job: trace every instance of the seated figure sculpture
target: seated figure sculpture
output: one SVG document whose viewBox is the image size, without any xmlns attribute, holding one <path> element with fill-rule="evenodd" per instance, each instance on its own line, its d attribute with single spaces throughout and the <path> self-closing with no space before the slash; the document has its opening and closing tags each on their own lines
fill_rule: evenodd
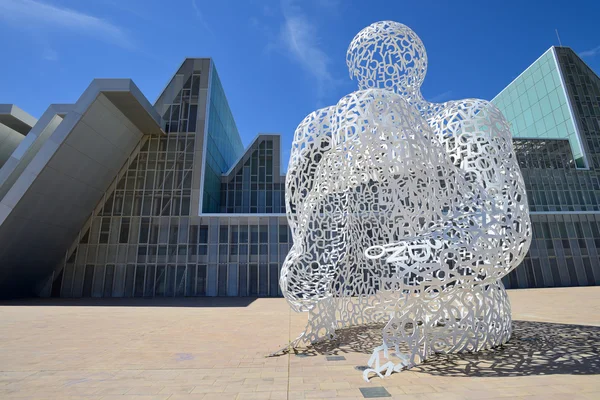
<svg viewBox="0 0 600 400">
<path fill-rule="evenodd" d="M 531 243 L 531 228 L 525 188 L 513 148 L 508 122 L 496 107 L 485 100 L 469 99 L 436 104 L 425 101 L 420 92 L 427 68 L 427 56 L 421 40 L 410 28 L 397 22 L 383 21 L 364 28 L 352 41 L 346 54 L 350 75 L 358 80 L 358 90 L 342 98 L 336 105 L 317 110 L 306 117 L 296 129 L 286 179 L 286 209 L 294 243 L 284 263 L 279 284 L 292 309 L 309 314 L 305 331 L 292 343 L 292 347 L 335 338 L 336 329 L 375 323 L 382 324 L 382 345 L 375 348 L 364 373 L 366 381 L 373 373 L 381 377 L 416 365 L 432 354 L 484 350 L 507 342 L 511 334 L 510 302 L 500 279 L 521 263 Z"/>
</svg>

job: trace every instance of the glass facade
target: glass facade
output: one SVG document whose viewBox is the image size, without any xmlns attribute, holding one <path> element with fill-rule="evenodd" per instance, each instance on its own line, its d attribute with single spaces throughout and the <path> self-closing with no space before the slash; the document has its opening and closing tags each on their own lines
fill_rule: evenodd
<svg viewBox="0 0 600 400">
<path fill-rule="evenodd" d="M 514 138 L 513 144 L 517 157 L 518 162 L 521 169 L 534 169 L 538 168 L 557 169 L 568 169 L 575 168 L 575 164 L 571 150 L 570 142 L 565 139 L 522 139 Z"/>
<path fill-rule="evenodd" d="M 569 140 L 577 166 L 581 168 L 585 167 L 584 154 L 577 132 L 575 122 L 571 115 L 567 96 L 563 88 L 561 76 L 554 54 L 554 49 L 550 48 L 497 96 L 492 101 L 503 113 L 510 122 L 513 137 L 520 138 L 565 139 Z"/>
<path fill-rule="evenodd" d="M 281 296 L 278 283 L 280 268 L 291 245 L 291 235 L 284 216 L 255 217 L 247 216 L 199 217 L 172 218 L 103 218 L 85 233 L 54 282 L 59 288 L 56 292 L 62 297 L 170 297 L 193 296 Z"/>
<path fill-rule="evenodd" d="M 244 150 L 222 87 L 211 60 L 186 60 L 154 106 L 163 118 L 164 136 L 142 139 L 69 250 L 54 276 L 53 294 L 69 297 L 279 296 L 278 278 L 281 266 L 293 242 L 285 214 L 285 176 L 280 173 L 280 135 L 261 134 Z M 503 279 L 508 288 L 544 287 L 600 284 L 600 126 L 600 79 L 569 48 L 551 48 L 494 99 L 511 123 L 515 149 L 526 185 L 533 229 L 532 246 L 522 265 Z M 200 195 L 203 199 L 202 210 L 198 209 Z"/>
<path fill-rule="evenodd" d="M 577 124 L 582 136 L 582 141 L 587 154 L 588 161 L 590 162 L 590 167 L 596 169 L 600 168 L 600 79 L 597 74 L 593 71 L 569 48 L 560 48 L 555 48 L 557 56 L 565 82 L 568 94 L 572 101 L 571 103 Z"/>
<path fill-rule="evenodd" d="M 514 140 L 515 147 L 525 181 L 533 226 L 533 239 L 531 248 L 523 264 L 510 274 L 505 280 L 506 287 L 540 287 L 590 285 L 600 285 L 600 224 L 600 123 L 600 79 L 570 48 L 558 47 L 549 50 L 535 64 L 541 69 L 540 60 L 547 59 L 543 62 L 552 66 L 548 58 L 554 55 L 565 85 L 558 91 L 566 93 L 573 112 L 573 121 L 579 132 L 582 146 L 574 147 L 573 135 L 568 137 L 573 156 L 568 151 L 563 140 Z M 579 154 L 588 161 L 589 169 L 575 169 L 571 158 Z M 511 128 L 517 137 L 515 130 L 519 127 L 515 114 L 505 110 L 507 118 L 512 115 Z M 506 96 L 506 89 L 496 99 Z M 582 167 L 580 161 L 576 167 Z"/>
<path fill-rule="evenodd" d="M 220 208 L 221 174 L 227 172 L 234 162 L 242 155 L 244 150 L 239 133 L 229 106 L 217 72 L 213 65 L 211 76 L 210 101 L 209 108 L 206 151 L 206 163 L 204 167 L 204 181 L 202 213 L 218 213 Z"/>
<path fill-rule="evenodd" d="M 284 178 L 280 175 L 279 135 L 260 135 L 245 153 L 214 65 L 198 60 L 186 60 L 154 106 L 161 114 L 165 135 L 161 137 L 144 137 L 128 160 L 69 250 L 55 279 L 52 292 L 64 297 L 163 297 L 186 296 L 279 296 L 279 270 L 292 243 L 285 216 L 279 213 L 283 205 L 282 194 Z M 205 174 L 204 209 L 207 213 L 220 211 L 229 200 L 242 202 L 236 213 L 270 213 L 269 217 L 225 214 L 221 216 L 201 216 L 193 206 L 193 192 L 199 180 L 198 170 Z M 208 102 L 207 119 L 203 117 L 203 109 Z M 205 136 L 203 127 L 206 120 L 208 124 Z M 207 164 L 202 165 L 204 150 Z M 207 75 L 211 76 L 209 89 Z"/>
<path fill-rule="evenodd" d="M 268 135 L 260 135 L 248 149 L 245 155 L 229 173 L 222 177 L 220 213 L 268 213 L 285 214 L 285 176 L 280 174 L 279 156 L 280 152 L 280 136 Z"/>
<path fill-rule="evenodd" d="M 190 212 L 189 201 L 193 160 L 194 134 L 171 132 L 166 137 L 149 139 L 142 142 L 139 149 L 120 173 L 112 190 L 107 194 L 65 261 L 63 270 L 54 282 L 61 287 L 55 291 L 63 297 L 157 297 L 189 296 L 280 296 L 278 281 L 280 268 L 291 245 L 291 236 L 285 215 L 259 216 L 195 216 Z M 240 162 L 241 171 L 245 171 L 254 161 L 259 165 L 267 165 L 267 147 L 279 149 L 279 137 L 260 136 L 255 151 L 249 151 L 248 162 Z M 252 186 L 252 174 L 246 174 L 246 179 L 235 180 L 240 176 L 236 173 L 230 176 L 244 188 Z M 246 191 L 242 190 L 230 194 L 235 198 Z M 273 165 L 267 176 L 272 178 L 274 170 Z M 270 188 L 271 197 L 275 199 L 274 192 Z M 267 191 L 262 189 L 263 198 Z"/>
<path fill-rule="evenodd" d="M 531 215 L 533 230 L 533 240 L 528 254 L 523 263 L 502 280 L 508 288 L 520 288 L 600 285 L 600 255 L 598 251 L 600 247 L 600 214 L 581 214 L 535 214 Z"/>
</svg>

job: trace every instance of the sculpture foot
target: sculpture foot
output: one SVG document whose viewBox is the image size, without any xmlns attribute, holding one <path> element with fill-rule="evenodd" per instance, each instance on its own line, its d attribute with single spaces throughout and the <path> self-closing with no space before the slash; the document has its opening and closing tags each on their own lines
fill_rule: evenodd
<svg viewBox="0 0 600 400">
<path fill-rule="evenodd" d="M 389 360 L 388 348 L 386 344 L 375 348 L 371 357 L 369 360 L 368 365 L 370 368 L 363 371 L 363 379 L 367 382 L 369 382 L 369 374 L 373 373 L 382 378 L 389 376 L 394 372 L 399 372 L 405 369 L 407 369 L 413 366 L 410 362 L 408 355 L 399 352 L 398 349 L 392 355 L 400 359 L 402 361 L 396 364 L 390 361 L 380 366 L 379 358 L 379 354 L 382 350 L 384 354 L 384 358 Z"/>
</svg>

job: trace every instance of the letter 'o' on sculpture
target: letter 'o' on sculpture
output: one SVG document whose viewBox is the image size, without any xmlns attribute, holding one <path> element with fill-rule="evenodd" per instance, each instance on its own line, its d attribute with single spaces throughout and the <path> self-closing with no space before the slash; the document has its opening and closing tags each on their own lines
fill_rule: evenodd
<svg viewBox="0 0 600 400">
<path fill-rule="evenodd" d="M 374 348 L 363 376 L 367 381 L 372 375 L 387 376 L 418 364 L 432 354 L 483 350 L 508 342 L 511 334 L 510 302 L 500 279 L 521 263 L 531 243 L 531 226 L 524 183 L 514 152 L 508 123 L 500 111 L 486 100 L 466 99 L 439 104 L 427 102 L 419 92 L 427 71 L 427 55 L 422 41 L 409 27 L 396 22 L 382 20 L 365 28 L 351 41 L 346 58 L 350 76 L 358 82 L 358 90 L 342 98 L 337 104 L 308 114 L 295 131 L 286 181 L 286 209 L 294 243 L 286 258 L 280 276 L 280 287 L 293 310 L 309 313 L 306 330 L 292 343 L 293 347 L 335 338 L 336 329 L 372 324 L 383 326 L 380 346 Z"/>
</svg>

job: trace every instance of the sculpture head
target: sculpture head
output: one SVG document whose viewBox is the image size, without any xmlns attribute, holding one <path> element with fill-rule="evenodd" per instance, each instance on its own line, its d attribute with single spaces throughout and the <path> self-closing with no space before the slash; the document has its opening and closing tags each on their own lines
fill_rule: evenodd
<svg viewBox="0 0 600 400">
<path fill-rule="evenodd" d="M 427 67 L 427 56 L 423 43 L 413 30 L 403 24 L 391 21 L 380 21 L 372 24 L 360 31 L 353 39 L 347 51 L 346 61 L 349 69 L 351 78 L 356 78 L 360 89 L 376 88 L 392 90 L 399 94 L 405 95 L 418 91 L 425 78 Z"/>
</svg>

